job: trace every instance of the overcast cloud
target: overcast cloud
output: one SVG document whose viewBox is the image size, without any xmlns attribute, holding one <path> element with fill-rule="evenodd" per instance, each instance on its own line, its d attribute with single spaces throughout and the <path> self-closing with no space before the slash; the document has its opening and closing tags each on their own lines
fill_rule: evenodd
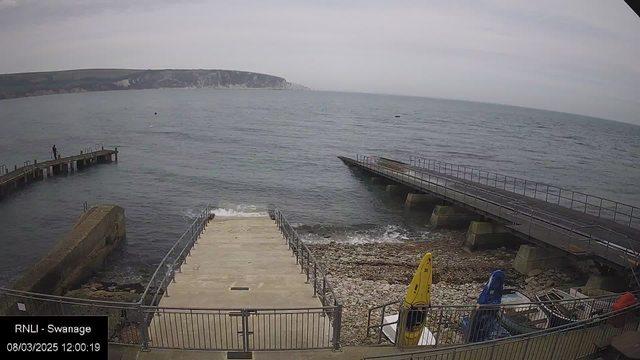
<svg viewBox="0 0 640 360">
<path fill-rule="evenodd" d="M 640 124 L 640 100 L 637 93 L 640 82 L 640 20 L 622 0 L 528 1 L 497 0 L 433 1 L 344 0 L 284 1 L 253 0 L 243 1 L 111 0 L 0 0 L 0 73 L 101 67 L 118 68 L 214 68 L 243 70 L 274 74 L 315 89 L 389 93 L 492 102 L 576 113 Z"/>
</svg>

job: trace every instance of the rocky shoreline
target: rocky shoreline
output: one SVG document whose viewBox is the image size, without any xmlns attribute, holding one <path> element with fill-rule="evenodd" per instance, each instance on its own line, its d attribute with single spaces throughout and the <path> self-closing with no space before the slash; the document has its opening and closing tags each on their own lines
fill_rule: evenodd
<svg viewBox="0 0 640 360">
<path fill-rule="evenodd" d="M 409 241 L 355 245 L 334 242 L 326 244 L 308 244 L 316 259 L 322 264 L 337 294 L 343 301 L 343 324 L 342 337 L 344 346 L 352 346 L 370 344 L 377 342 L 377 337 L 371 338 L 366 337 L 366 331 L 369 308 L 402 299 L 421 259 L 425 253 L 431 252 L 433 257 L 433 272 L 432 305 L 444 305 L 474 304 L 492 270 L 501 269 L 506 273 L 506 286 L 518 288 L 529 295 L 546 288 L 554 287 L 566 289 L 572 286 L 584 285 L 588 269 L 569 268 L 561 269 L 550 269 L 544 272 L 534 271 L 529 275 L 523 275 L 511 268 L 518 249 L 504 248 L 478 251 L 469 253 L 462 249 L 461 243 L 466 231 L 441 230 L 433 234 L 428 241 Z"/>
</svg>

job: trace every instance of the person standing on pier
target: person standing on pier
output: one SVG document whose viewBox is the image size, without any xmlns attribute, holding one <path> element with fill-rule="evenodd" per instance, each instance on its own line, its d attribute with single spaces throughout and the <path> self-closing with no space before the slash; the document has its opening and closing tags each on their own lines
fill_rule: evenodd
<svg viewBox="0 0 640 360">
<path fill-rule="evenodd" d="M 53 156 L 54 159 L 57 159 L 57 149 L 55 145 L 55 143 L 52 148 Z"/>
</svg>

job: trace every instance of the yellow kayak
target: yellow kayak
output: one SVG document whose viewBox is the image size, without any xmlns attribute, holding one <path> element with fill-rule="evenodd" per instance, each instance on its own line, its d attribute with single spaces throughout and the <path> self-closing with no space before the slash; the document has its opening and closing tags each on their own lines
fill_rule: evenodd
<svg viewBox="0 0 640 360">
<path fill-rule="evenodd" d="M 430 305 L 430 300 L 432 280 L 432 257 L 431 253 L 426 253 L 422 259 L 415 273 L 406 295 L 403 305 L 407 315 L 403 322 L 404 326 L 404 345 L 418 345 L 425 323 L 426 307 Z"/>
</svg>

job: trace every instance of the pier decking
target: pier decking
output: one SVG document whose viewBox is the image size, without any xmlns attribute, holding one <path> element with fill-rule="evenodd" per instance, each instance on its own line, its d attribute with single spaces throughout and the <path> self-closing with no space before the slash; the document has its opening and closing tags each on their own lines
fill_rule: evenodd
<svg viewBox="0 0 640 360">
<path fill-rule="evenodd" d="M 35 181 L 42 180 L 54 175 L 65 174 L 83 169 L 94 164 L 107 163 L 118 160 L 118 149 L 108 150 L 103 149 L 99 150 L 86 149 L 77 155 L 40 162 L 36 160 L 32 163 L 29 161 L 24 162 L 22 167 L 13 166 L 15 170 L 11 171 L 4 165 L 0 166 L 0 200 L 4 197 L 15 190 Z"/>
<path fill-rule="evenodd" d="M 255 218 L 226 218 L 215 219 L 207 228 L 192 251 L 187 264 L 183 265 L 181 273 L 176 274 L 175 283 L 171 283 L 168 288 L 169 297 L 163 297 L 159 306 L 168 307 L 206 307 L 229 308 L 319 307 L 323 305 L 313 295 L 313 289 L 306 281 L 306 277 L 301 272 L 273 221 L 267 217 Z M 232 290 L 236 288 L 249 290 Z"/>
<path fill-rule="evenodd" d="M 238 351 L 249 349 L 275 350 L 309 348 L 330 348 L 333 340 L 332 321 L 305 275 L 300 268 L 273 220 L 268 217 L 217 219 L 210 223 L 186 259 L 160 301 L 161 312 L 149 324 L 149 342 L 151 347 L 170 348 L 211 349 Z"/>
</svg>

